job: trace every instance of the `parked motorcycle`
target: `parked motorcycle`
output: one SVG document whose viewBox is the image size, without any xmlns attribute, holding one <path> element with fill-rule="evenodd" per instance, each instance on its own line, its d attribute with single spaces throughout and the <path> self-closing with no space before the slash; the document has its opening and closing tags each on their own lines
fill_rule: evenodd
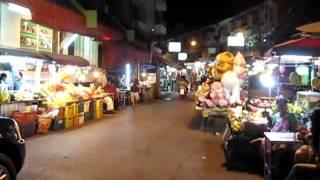
<svg viewBox="0 0 320 180">
<path fill-rule="evenodd" d="M 187 87 L 179 87 L 179 97 L 181 98 L 185 98 L 186 97 L 188 92 Z"/>
</svg>

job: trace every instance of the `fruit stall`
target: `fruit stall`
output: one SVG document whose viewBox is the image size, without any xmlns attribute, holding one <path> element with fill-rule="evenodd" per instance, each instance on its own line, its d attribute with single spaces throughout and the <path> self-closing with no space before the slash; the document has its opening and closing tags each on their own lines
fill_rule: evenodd
<svg viewBox="0 0 320 180">
<path fill-rule="evenodd" d="M 238 133 L 245 132 L 253 134 L 260 132 L 260 134 L 267 130 L 269 123 L 263 115 L 264 111 L 272 115 L 276 112 L 276 95 L 277 87 L 282 85 L 276 83 L 290 84 L 294 93 L 289 99 L 288 110 L 294 114 L 302 126 L 307 126 L 307 115 L 309 111 L 316 103 L 320 98 L 320 93 L 311 91 L 311 87 L 314 90 L 318 89 L 319 76 L 312 77 L 312 73 L 316 71 L 318 67 L 313 64 L 303 65 L 297 65 L 293 66 L 291 62 L 287 64 L 283 63 L 280 65 L 269 60 L 265 61 L 259 60 L 255 61 L 251 64 L 247 64 L 245 59 L 239 51 L 235 56 L 230 52 L 224 52 L 217 55 L 214 63 L 207 65 L 207 80 L 201 84 L 195 94 L 196 109 L 200 111 L 202 115 L 205 126 L 208 120 L 220 118 L 227 120 L 227 126 L 224 139 L 229 138 L 230 131 Z M 267 90 L 265 94 L 256 96 L 250 93 L 252 89 L 249 84 L 261 84 L 261 91 Z M 276 78 L 278 76 L 283 79 L 286 79 L 287 83 L 282 82 Z M 279 96 L 285 92 L 280 88 Z M 251 80 L 255 76 L 259 78 Z M 309 81 L 309 86 L 305 83 Z"/>
<path fill-rule="evenodd" d="M 92 120 L 101 119 L 103 114 L 103 105 L 104 99 L 107 95 L 102 88 L 106 83 L 107 79 L 104 70 L 91 66 L 83 66 L 60 64 L 44 58 L 32 58 L 9 56 L 0 55 L 0 72 L 5 79 L 1 79 L 0 88 L 0 115 L 14 118 L 20 126 L 22 133 L 26 138 L 37 133 L 46 133 L 50 130 L 58 130 L 68 128 L 78 127 L 87 122 Z M 19 61 L 12 61 L 15 59 L 19 59 Z"/>
</svg>

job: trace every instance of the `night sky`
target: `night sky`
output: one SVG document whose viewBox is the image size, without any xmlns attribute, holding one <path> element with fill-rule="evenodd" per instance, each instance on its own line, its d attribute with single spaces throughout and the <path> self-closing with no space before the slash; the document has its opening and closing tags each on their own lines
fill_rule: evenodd
<svg viewBox="0 0 320 180">
<path fill-rule="evenodd" d="M 197 28 L 212 24 L 229 17 L 233 16 L 242 11 L 259 4 L 260 3 L 264 2 L 264 0 L 187 0 L 183 1 L 179 0 L 167 0 L 168 11 L 165 16 L 168 28 L 168 32 L 169 36 L 172 35 L 197 29 Z"/>
</svg>

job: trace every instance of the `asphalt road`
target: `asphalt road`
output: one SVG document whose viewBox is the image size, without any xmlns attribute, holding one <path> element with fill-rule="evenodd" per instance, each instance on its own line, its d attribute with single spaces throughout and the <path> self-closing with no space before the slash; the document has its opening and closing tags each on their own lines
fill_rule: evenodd
<svg viewBox="0 0 320 180">
<path fill-rule="evenodd" d="M 108 115 L 102 120 L 91 122 L 80 128 L 51 133 L 27 139 L 27 154 L 25 166 L 18 176 L 18 180 L 208 180 L 261 180 L 262 178 L 258 176 L 245 173 L 231 172 L 226 171 L 222 165 L 224 161 L 223 153 L 220 147 L 222 140 L 221 136 L 214 136 L 212 134 L 190 129 L 189 125 L 196 113 L 194 109 L 192 101 L 186 100 L 163 100 L 148 104 L 140 104 L 135 111 L 130 106 L 114 115 Z"/>
</svg>

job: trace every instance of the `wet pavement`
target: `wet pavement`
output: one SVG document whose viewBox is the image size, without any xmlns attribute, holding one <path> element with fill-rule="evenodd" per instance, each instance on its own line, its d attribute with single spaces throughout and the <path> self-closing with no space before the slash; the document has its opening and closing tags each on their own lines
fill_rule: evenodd
<svg viewBox="0 0 320 180">
<path fill-rule="evenodd" d="M 18 180 L 208 180 L 235 180 L 260 180 L 262 177 L 245 173 L 233 172 L 229 172 L 221 165 L 225 162 L 223 152 L 220 146 L 222 141 L 221 136 L 215 136 L 211 133 L 207 133 L 190 128 L 190 123 L 195 122 L 196 113 L 191 100 L 168 99 L 147 104 L 139 104 L 135 112 L 130 106 L 114 115 L 108 115 L 102 120 L 91 122 L 80 128 L 56 132 L 41 136 L 31 138 L 27 140 L 27 154 L 25 166 L 18 176 Z"/>
</svg>

